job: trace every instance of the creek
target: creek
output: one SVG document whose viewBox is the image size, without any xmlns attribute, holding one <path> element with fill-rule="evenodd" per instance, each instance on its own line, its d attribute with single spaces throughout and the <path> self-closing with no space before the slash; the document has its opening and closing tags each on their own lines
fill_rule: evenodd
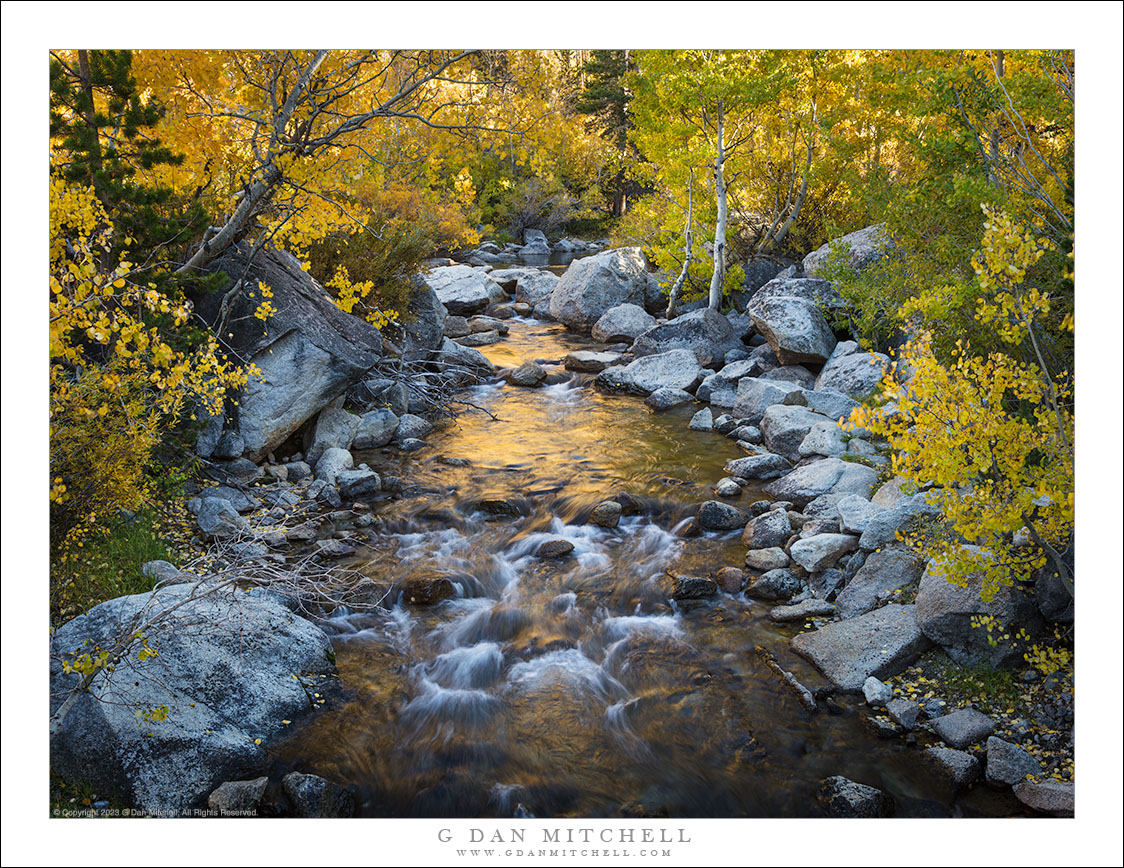
<svg viewBox="0 0 1124 868">
<path fill-rule="evenodd" d="M 357 565 L 372 577 L 388 584 L 413 575 L 446 575 L 457 587 L 457 596 L 426 609 L 397 603 L 372 613 L 337 612 L 329 621 L 341 679 L 326 707 L 282 744 L 272 772 L 314 772 L 354 789 L 363 816 L 803 817 L 820 815 L 814 794 L 823 777 L 840 775 L 884 789 L 897 803 L 897 816 L 984 816 L 1008 813 L 1010 802 L 980 786 L 957 798 L 902 740 L 881 740 L 865 722 L 861 697 L 837 696 L 830 712 L 810 713 L 753 650 L 760 644 L 810 687 L 825 683 L 810 664 L 788 651 L 788 639 L 804 627 L 769 622 L 769 604 L 721 593 L 705 601 L 670 602 L 667 572 L 706 576 L 745 557 L 737 532 L 683 538 L 679 533 L 733 458 L 743 455 L 727 437 L 687 430 L 692 406 L 653 414 L 639 398 L 603 395 L 592 388 L 590 375 L 568 374 L 558 363 L 565 354 L 591 344 L 556 324 L 515 318 L 504 341 L 481 349 L 498 367 L 514 367 L 530 357 L 541 361 L 559 382 L 532 390 L 495 382 L 470 389 L 468 399 L 496 415 L 466 410 L 454 425 L 431 436 L 429 449 L 405 455 L 389 450 L 359 457 L 381 471 L 407 478 L 417 494 L 377 504 L 378 528 L 397 550 Z M 596 504 L 622 492 L 634 496 L 640 509 L 611 530 L 584 523 Z M 557 538 L 573 543 L 573 555 L 556 561 L 536 558 L 539 544 Z M 479 509 L 486 501 L 505 501 L 511 514 L 495 515 Z M 736 502 L 744 507 L 760 496 L 750 489 Z"/>
</svg>

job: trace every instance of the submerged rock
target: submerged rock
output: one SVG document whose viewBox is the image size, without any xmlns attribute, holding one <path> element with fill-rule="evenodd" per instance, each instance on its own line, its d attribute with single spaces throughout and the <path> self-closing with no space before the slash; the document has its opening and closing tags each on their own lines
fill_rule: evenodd
<svg viewBox="0 0 1124 868">
<path fill-rule="evenodd" d="M 858 783 L 841 776 L 833 776 L 824 780 L 816 794 L 817 801 L 822 805 L 828 816 L 850 818 L 870 818 L 889 817 L 893 812 L 893 801 L 879 789 Z"/>
<path fill-rule="evenodd" d="M 354 797 L 347 790 L 332 782 L 315 775 L 292 772 L 284 777 L 282 783 L 283 789 L 290 802 L 294 815 L 303 818 L 341 818 L 354 816 L 355 810 Z"/>
</svg>

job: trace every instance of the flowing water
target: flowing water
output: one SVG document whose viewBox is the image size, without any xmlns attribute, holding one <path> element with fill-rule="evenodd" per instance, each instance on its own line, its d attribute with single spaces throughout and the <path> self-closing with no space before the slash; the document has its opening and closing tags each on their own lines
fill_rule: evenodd
<svg viewBox="0 0 1124 868">
<path fill-rule="evenodd" d="M 787 641 L 802 625 L 782 627 L 767 620 L 768 605 L 729 595 L 677 606 L 669 603 L 667 572 L 708 576 L 745 555 L 736 533 L 682 539 L 677 533 L 739 451 L 726 437 L 687 431 L 690 407 L 653 415 L 637 398 L 601 395 L 584 376 L 566 374 L 557 361 L 585 342 L 555 324 L 512 319 L 510 336 L 483 351 L 499 367 L 512 367 L 531 357 L 545 363 L 558 382 L 534 390 L 493 383 L 472 389 L 467 398 L 497 416 L 469 410 L 418 454 L 372 453 L 361 458 L 418 486 L 417 494 L 377 505 L 381 532 L 398 547 L 359 566 L 373 577 L 389 582 L 415 575 L 445 575 L 455 583 L 459 596 L 427 609 L 398 604 L 374 613 L 338 613 L 331 621 L 341 683 L 326 707 L 283 746 L 273 770 L 314 772 L 352 787 L 367 816 L 703 816 L 816 816 L 815 789 L 824 777 L 839 774 L 883 789 L 894 797 L 899 817 L 1007 813 L 985 791 L 956 802 L 918 758 L 918 748 L 879 739 L 861 718 L 860 700 L 840 696 L 832 712 L 809 713 L 753 651 L 761 644 L 810 686 L 824 683 L 811 666 L 788 652 Z M 596 504 L 618 493 L 632 494 L 641 506 L 611 531 L 584 523 Z M 573 543 L 573 555 L 560 561 L 536 558 L 538 545 L 553 538 Z M 497 516 L 481 510 L 481 502 L 504 500 L 513 514 Z M 758 498 L 748 490 L 741 505 Z"/>
</svg>

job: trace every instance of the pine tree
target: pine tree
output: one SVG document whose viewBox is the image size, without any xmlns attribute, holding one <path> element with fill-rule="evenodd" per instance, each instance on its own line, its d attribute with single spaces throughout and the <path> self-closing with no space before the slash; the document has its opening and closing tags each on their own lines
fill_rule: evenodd
<svg viewBox="0 0 1124 868">
<path fill-rule="evenodd" d="M 137 248 L 148 251 L 182 238 L 187 243 L 207 225 L 208 217 L 195 198 L 186 203 L 178 201 L 172 189 L 137 178 L 138 172 L 147 172 L 161 165 L 182 165 L 184 156 L 173 153 L 151 131 L 165 114 L 159 103 L 151 99 L 143 101 L 135 78 L 131 75 L 132 52 L 125 50 L 77 50 L 71 59 L 53 52 L 50 61 L 50 135 L 57 143 L 52 174 L 68 182 L 91 185 L 106 212 L 112 216 L 119 241 L 131 237 Z"/>
<path fill-rule="evenodd" d="M 591 116 L 586 128 L 595 129 L 615 148 L 618 160 L 617 171 L 611 183 L 613 217 L 620 217 L 627 208 L 628 197 L 637 193 L 637 185 L 629 179 L 628 163 L 639 159 L 639 155 L 629 138 L 633 123 L 630 108 L 631 94 L 626 85 L 626 75 L 635 68 L 629 49 L 593 50 L 584 68 L 585 86 L 576 104 L 577 112 Z"/>
</svg>

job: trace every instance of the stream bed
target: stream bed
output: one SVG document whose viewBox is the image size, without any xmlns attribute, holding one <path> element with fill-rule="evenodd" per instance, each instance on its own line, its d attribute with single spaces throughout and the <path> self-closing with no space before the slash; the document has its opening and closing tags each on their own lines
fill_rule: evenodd
<svg viewBox="0 0 1124 868">
<path fill-rule="evenodd" d="M 481 350 L 500 368 L 535 358 L 565 381 L 531 390 L 497 382 L 468 390 L 467 399 L 496 415 L 466 409 L 455 425 L 431 435 L 428 449 L 407 455 L 388 450 L 361 457 L 377 470 L 407 478 L 421 493 L 376 505 L 380 530 L 397 550 L 354 565 L 384 583 L 419 574 L 449 576 L 459 596 L 424 609 L 403 604 L 370 613 L 340 612 L 329 620 L 341 679 L 323 708 L 279 747 L 271 773 L 313 772 L 352 788 L 363 816 L 546 817 L 802 817 L 822 815 L 814 794 L 824 777 L 838 774 L 882 789 L 894 799 L 897 816 L 999 816 L 1018 812 L 1011 799 L 978 786 L 957 798 L 912 745 L 879 738 L 864 721 L 862 697 L 837 696 L 830 711 L 809 712 L 753 650 L 760 644 L 811 688 L 825 683 L 812 666 L 788 650 L 788 639 L 804 627 L 769 622 L 769 604 L 721 593 L 705 601 L 671 604 L 667 574 L 708 575 L 745 557 L 737 532 L 681 538 L 679 531 L 740 451 L 727 437 L 687 430 L 692 405 L 653 414 L 639 398 L 603 395 L 593 389 L 589 375 L 567 375 L 558 363 L 565 354 L 591 345 L 557 324 L 515 318 L 506 339 Z M 584 523 L 596 504 L 617 494 L 631 494 L 641 507 L 611 530 Z M 535 557 L 539 544 L 556 538 L 573 543 L 573 555 L 554 561 Z M 483 500 L 509 503 L 511 514 L 495 515 L 479 509 Z M 759 497 L 749 489 L 735 502 L 744 507 Z"/>
</svg>

